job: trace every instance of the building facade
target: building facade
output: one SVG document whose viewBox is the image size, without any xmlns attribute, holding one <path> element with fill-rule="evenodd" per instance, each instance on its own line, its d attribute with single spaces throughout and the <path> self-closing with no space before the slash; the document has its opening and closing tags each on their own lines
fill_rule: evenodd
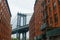
<svg viewBox="0 0 60 40">
<path fill-rule="evenodd" d="M 40 2 L 42 1 L 40 0 L 36 0 L 34 7 L 34 12 L 32 17 L 31 18 L 29 25 L 29 30 L 30 38 L 29 36 L 30 40 L 33 40 L 40 35 L 44 34 L 43 33 L 40 29 L 41 24 L 43 23 L 42 20 L 43 14 L 42 16 L 41 10 L 44 8 L 40 7 L 41 6 Z M 40 6 L 38 6 L 38 5 L 39 5 Z"/>
<path fill-rule="evenodd" d="M 11 40 L 11 36 L 12 28 L 10 23 L 11 19 L 11 15 L 10 11 L 7 0 L 0 0 L 0 40 Z"/>
<path fill-rule="evenodd" d="M 60 38 L 60 31 L 59 33 L 60 27 L 60 0 L 36 0 L 34 7 L 34 12 L 29 24 L 30 38 L 30 40 L 59 40 Z"/>
</svg>

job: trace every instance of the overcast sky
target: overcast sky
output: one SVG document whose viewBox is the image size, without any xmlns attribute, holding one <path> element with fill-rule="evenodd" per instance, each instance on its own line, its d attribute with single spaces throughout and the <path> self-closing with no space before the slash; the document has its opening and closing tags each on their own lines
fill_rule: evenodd
<svg viewBox="0 0 60 40">
<path fill-rule="evenodd" d="M 8 1 L 10 8 L 12 14 L 12 18 L 18 13 L 16 12 L 25 13 L 33 13 L 33 9 L 35 1 L 36 0 L 8 0 Z"/>
<path fill-rule="evenodd" d="M 26 14 L 27 12 L 30 16 L 31 13 L 32 15 L 34 11 L 34 6 L 35 0 L 8 0 L 9 6 L 11 11 L 12 17 L 12 21 L 14 19 L 18 12 Z M 30 19 L 30 17 L 29 15 L 28 18 L 29 20 L 27 20 L 28 22 Z M 27 38 L 29 34 L 27 32 Z M 12 36 L 15 37 L 15 35 Z M 13 26 L 13 28 L 14 28 L 14 27 Z"/>
</svg>

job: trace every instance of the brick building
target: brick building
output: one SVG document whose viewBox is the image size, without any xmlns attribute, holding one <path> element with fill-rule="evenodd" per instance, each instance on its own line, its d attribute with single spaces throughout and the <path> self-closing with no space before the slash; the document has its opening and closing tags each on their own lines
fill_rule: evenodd
<svg viewBox="0 0 60 40">
<path fill-rule="evenodd" d="M 40 2 L 42 1 L 40 0 L 36 0 L 34 7 L 34 12 L 29 24 L 29 28 L 30 40 L 34 40 L 34 38 L 38 36 L 43 34 L 43 33 L 40 29 L 40 27 L 43 22 L 42 23 L 42 18 L 43 16 L 41 12 L 42 8 L 43 7 L 39 7 L 41 6 Z M 39 6 L 38 7 L 38 5 L 39 5 Z"/>
<path fill-rule="evenodd" d="M 11 20 L 11 15 L 10 11 L 7 0 L 0 0 L 0 40 L 11 40 L 11 34 L 12 30 L 10 22 Z"/>
<path fill-rule="evenodd" d="M 59 32 L 60 28 L 60 0 L 36 0 L 34 7 L 34 12 L 29 24 L 29 28 L 30 36 L 30 40 L 35 40 L 33 39 L 38 40 L 42 40 L 40 39 L 45 40 L 59 40 L 60 38 L 60 30 Z"/>
</svg>

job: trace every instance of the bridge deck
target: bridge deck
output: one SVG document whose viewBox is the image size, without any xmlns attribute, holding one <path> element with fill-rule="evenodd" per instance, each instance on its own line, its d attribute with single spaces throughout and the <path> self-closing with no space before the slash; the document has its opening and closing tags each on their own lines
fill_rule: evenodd
<svg viewBox="0 0 60 40">
<path fill-rule="evenodd" d="M 22 26 L 18 27 L 20 28 L 16 28 L 12 30 L 12 34 L 19 33 L 21 33 L 29 30 L 29 25 L 26 25 Z"/>
</svg>

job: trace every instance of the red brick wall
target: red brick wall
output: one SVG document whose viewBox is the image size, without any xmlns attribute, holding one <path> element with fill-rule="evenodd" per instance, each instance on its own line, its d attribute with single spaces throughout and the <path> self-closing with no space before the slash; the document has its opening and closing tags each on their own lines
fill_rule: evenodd
<svg viewBox="0 0 60 40">
<path fill-rule="evenodd" d="M 42 5 L 43 0 L 36 0 L 34 7 L 34 12 L 32 17 L 30 21 L 29 27 L 30 35 L 30 40 L 33 40 L 33 38 L 42 34 L 43 32 L 44 34 L 44 30 L 42 33 L 41 29 L 41 25 L 44 23 L 43 18 L 44 18 L 43 11 L 46 11 L 42 6 L 41 3 Z M 58 0 L 50 0 L 50 3 L 49 1 L 48 3 L 49 0 L 46 0 L 47 11 L 48 16 L 46 20 L 48 25 L 47 24 L 47 28 L 56 28 L 60 27 L 60 5 L 58 4 Z M 55 20 L 55 13 L 57 16 L 58 21 L 56 23 Z M 54 9 L 53 7 L 56 3 L 56 8 Z M 50 10 L 51 8 L 51 12 Z M 55 3 L 55 4 L 54 5 L 54 3 Z M 51 22 L 52 22 L 52 23 L 51 24 Z"/>
<path fill-rule="evenodd" d="M 12 30 L 10 22 L 11 20 L 10 11 L 9 13 L 8 7 L 5 0 L 2 0 L 1 4 L 0 2 L 0 19 L 1 17 L 0 22 L 0 40 L 4 40 L 2 39 L 7 40 L 11 40 L 11 34 Z"/>
<path fill-rule="evenodd" d="M 58 4 L 58 0 L 52 0 L 54 1 L 50 0 L 49 4 L 48 1 L 48 0 L 47 1 L 47 7 L 48 17 L 48 21 L 49 27 L 54 27 L 52 28 L 60 27 L 60 13 L 59 8 L 60 10 L 60 5 Z M 54 17 L 55 13 L 57 16 L 58 22 L 55 22 L 55 15 Z M 54 9 L 53 7 L 55 1 L 56 5 L 56 8 Z M 52 9 L 51 13 L 50 15 L 49 7 Z M 50 26 L 50 22 L 52 19 L 52 26 Z M 49 19 L 52 18 L 51 20 Z"/>
<path fill-rule="evenodd" d="M 29 28 L 29 32 L 30 36 L 29 34 L 30 40 L 34 40 L 33 39 L 35 35 L 35 26 L 34 28 L 35 24 L 35 16 L 32 16 L 29 26 L 31 26 Z M 33 20 L 33 24 L 32 22 Z M 33 13 L 33 15 L 34 15 L 34 14 Z"/>
<path fill-rule="evenodd" d="M 43 23 L 42 20 L 43 14 L 42 16 L 41 10 L 42 8 L 40 2 L 41 4 L 41 0 L 37 0 L 39 1 L 35 3 L 37 4 L 34 5 L 34 12 L 32 17 L 30 21 L 29 27 L 30 39 L 30 40 L 34 40 L 34 37 L 38 36 L 42 34 L 42 31 L 40 29 L 41 24 Z"/>
</svg>

